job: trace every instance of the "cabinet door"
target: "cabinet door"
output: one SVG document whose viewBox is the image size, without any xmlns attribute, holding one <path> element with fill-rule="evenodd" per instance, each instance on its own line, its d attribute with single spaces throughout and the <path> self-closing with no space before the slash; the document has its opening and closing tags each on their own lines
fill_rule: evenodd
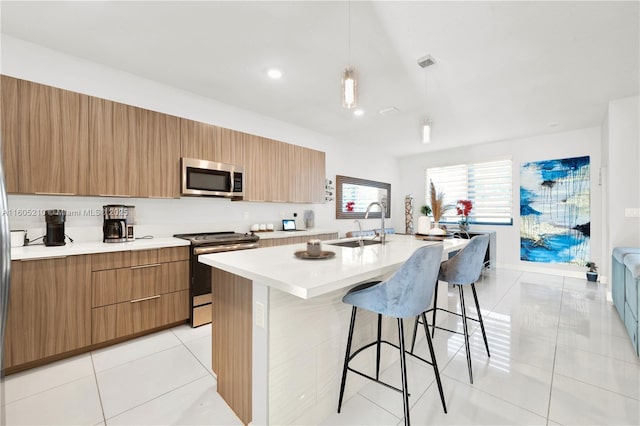
<svg viewBox="0 0 640 426">
<path fill-rule="evenodd" d="M 220 162 L 242 166 L 244 167 L 244 151 L 246 134 L 237 131 L 224 128 L 220 128 L 220 135 L 219 143 L 220 147 Z"/>
<path fill-rule="evenodd" d="M 91 97 L 89 101 L 90 127 L 89 137 L 90 191 L 91 195 L 124 196 L 136 196 L 139 192 L 139 171 L 138 164 L 140 129 L 138 125 L 140 112 L 138 108 L 102 99 Z"/>
<path fill-rule="evenodd" d="M 220 128 L 216 126 L 191 120 L 184 119 L 180 119 L 181 145 L 181 157 L 192 158 L 204 160 L 221 162 L 220 157 Z"/>
<path fill-rule="evenodd" d="M 325 180 L 326 174 L 325 153 L 321 151 L 306 149 L 306 154 L 309 158 L 309 167 L 308 176 L 306 179 L 308 186 L 308 197 L 307 202 L 316 203 L 325 203 Z"/>
<path fill-rule="evenodd" d="M 0 92 L 2 97 L 1 106 L 1 122 L 2 148 L 2 155 L 6 184 L 6 190 L 10 193 L 15 193 L 19 192 L 19 184 L 18 177 L 19 163 L 18 116 L 18 80 L 14 78 L 2 75 L 1 80 Z"/>
<path fill-rule="evenodd" d="M 18 365 L 84 347 L 91 343 L 91 278 L 90 264 L 88 256 L 72 256 L 65 258 L 12 262 L 12 277 L 7 326 L 6 345 L 6 367 Z"/>
<path fill-rule="evenodd" d="M 141 132 L 139 173 L 140 179 L 140 195 L 145 197 L 166 198 L 179 198 L 179 182 L 180 178 L 179 171 L 180 145 L 180 118 L 147 110 L 140 110 L 140 128 Z"/>
<path fill-rule="evenodd" d="M 87 173 L 88 147 L 87 141 L 88 127 L 88 96 L 19 79 L 18 86 L 18 115 L 20 146 L 19 161 L 20 166 L 19 189 L 21 193 L 46 193 L 88 195 L 88 177 Z"/>
<path fill-rule="evenodd" d="M 252 135 L 246 135 L 244 154 L 245 182 L 244 200 L 251 201 L 272 201 L 271 195 L 274 178 L 273 177 L 274 172 L 270 160 L 270 156 L 275 155 L 273 144 L 267 139 Z"/>
</svg>

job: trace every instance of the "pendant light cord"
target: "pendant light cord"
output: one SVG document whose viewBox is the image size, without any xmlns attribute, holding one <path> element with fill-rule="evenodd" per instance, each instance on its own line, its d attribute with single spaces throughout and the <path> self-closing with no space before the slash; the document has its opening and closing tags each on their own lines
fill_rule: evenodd
<svg viewBox="0 0 640 426">
<path fill-rule="evenodd" d="M 350 0 L 348 0 L 348 47 L 348 64 L 351 64 L 350 53 L 351 35 L 350 16 L 351 12 L 350 5 Z"/>
</svg>

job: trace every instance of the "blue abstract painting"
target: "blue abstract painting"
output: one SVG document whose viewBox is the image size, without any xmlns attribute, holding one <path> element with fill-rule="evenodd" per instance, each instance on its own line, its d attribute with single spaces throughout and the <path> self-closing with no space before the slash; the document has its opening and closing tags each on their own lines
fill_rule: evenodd
<svg viewBox="0 0 640 426">
<path fill-rule="evenodd" d="M 590 259 L 590 156 L 579 157 L 522 163 L 520 173 L 520 183 L 521 260 L 535 262 L 575 264 L 582 266 Z"/>
</svg>

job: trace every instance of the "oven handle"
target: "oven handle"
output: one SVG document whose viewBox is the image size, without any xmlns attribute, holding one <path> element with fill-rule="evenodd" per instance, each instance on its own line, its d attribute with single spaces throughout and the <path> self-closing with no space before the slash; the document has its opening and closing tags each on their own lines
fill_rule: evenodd
<svg viewBox="0 0 640 426">
<path fill-rule="evenodd" d="M 259 242 L 254 243 L 243 243 L 223 245 L 211 246 L 197 247 L 193 249 L 193 254 L 197 256 L 198 255 L 215 253 L 240 250 L 259 248 Z"/>
</svg>

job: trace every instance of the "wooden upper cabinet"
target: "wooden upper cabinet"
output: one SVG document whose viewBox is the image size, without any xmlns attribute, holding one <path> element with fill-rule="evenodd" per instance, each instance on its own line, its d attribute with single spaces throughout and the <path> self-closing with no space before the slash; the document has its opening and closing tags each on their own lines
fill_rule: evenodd
<svg viewBox="0 0 640 426">
<path fill-rule="evenodd" d="M 220 162 L 220 135 L 221 129 L 217 126 L 186 119 L 180 119 L 181 143 L 181 157 Z"/>
<path fill-rule="evenodd" d="M 18 80 L 18 115 L 17 119 L 19 136 L 19 193 L 46 193 L 84 195 L 88 194 L 88 177 L 87 173 L 88 147 L 87 141 L 88 127 L 88 96 L 27 81 Z"/>
<path fill-rule="evenodd" d="M 310 198 L 308 201 L 315 203 L 325 203 L 325 189 L 326 167 L 326 157 L 325 152 L 315 150 L 307 149 L 306 152 L 310 159 L 310 166 L 308 180 Z"/>
<path fill-rule="evenodd" d="M 140 172 L 138 164 L 140 141 L 140 109 L 130 106 L 102 99 L 91 97 L 89 103 L 90 124 L 89 141 L 90 194 L 95 195 L 122 196 L 135 196 L 139 194 L 139 176 Z"/>
<path fill-rule="evenodd" d="M 244 146 L 245 134 L 234 130 L 223 128 L 209 124 L 186 119 L 180 119 L 181 139 L 181 157 L 191 158 L 243 166 Z"/>
<path fill-rule="evenodd" d="M 140 126 L 141 134 L 140 139 L 139 174 L 139 195 L 145 197 L 168 198 L 178 198 L 180 189 L 179 161 L 180 155 L 180 118 L 147 110 L 140 110 Z"/>
<path fill-rule="evenodd" d="M 2 155 L 7 192 L 11 193 L 15 193 L 19 192 L 19 179 L 18 175 L 19 165 L 18 161 L 19 157 L 18 151 L 19 147 L 18 132 L 18 80 L 14 78 L 2 75 L 1 80 L 0 92 L 1 100 L 1 121 Z"/>
</svg>

